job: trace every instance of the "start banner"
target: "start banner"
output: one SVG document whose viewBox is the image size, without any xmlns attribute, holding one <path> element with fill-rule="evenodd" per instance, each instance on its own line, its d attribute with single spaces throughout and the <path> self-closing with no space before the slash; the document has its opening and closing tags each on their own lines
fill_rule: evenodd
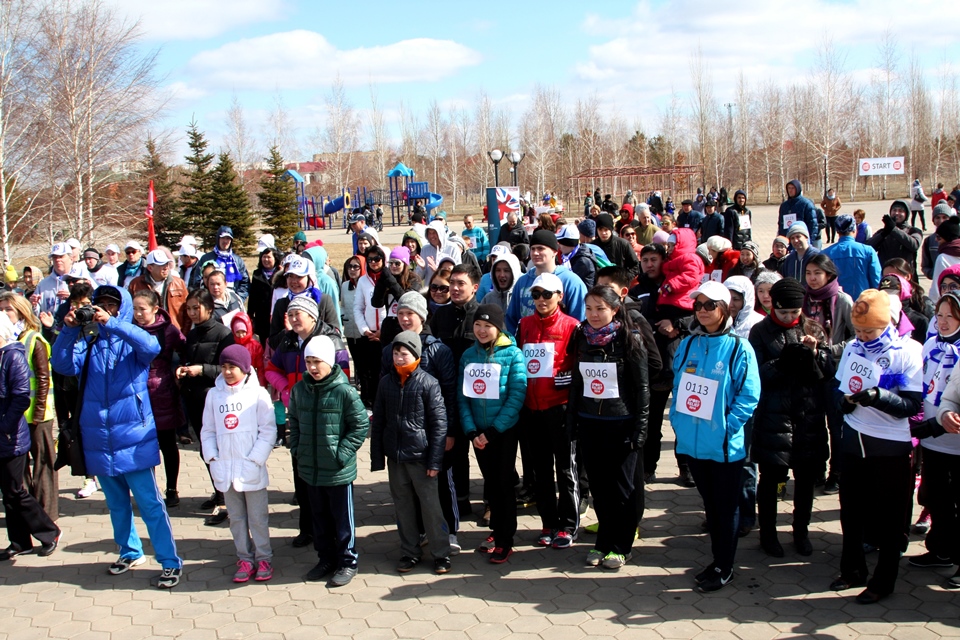
<svg viewBox="0 0 960 640">
<path fill-rule="evenodd" d="M 904 157 L 888 157 L 884 158 L 863 158 L 859 160 L 859 176 L 884 175 L 902 175 L 905 173 L 904 168 Z"/>
</svg>

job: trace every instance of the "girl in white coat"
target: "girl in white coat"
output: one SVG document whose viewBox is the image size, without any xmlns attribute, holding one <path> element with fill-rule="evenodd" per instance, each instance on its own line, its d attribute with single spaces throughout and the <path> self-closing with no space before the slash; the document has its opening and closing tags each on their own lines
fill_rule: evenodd
<svg viewBox="0 0 960 640">
<path fill-rule="evenodd" d="M 208 463 L 215 487 L 223 493 L 230 518 L 230 527 L 239 557 L 234 582 L 247 582 L 252 576 L 258 581 L 268 581 L 273 574 L 268 515 L 268 477 L 266 461 L 272 451 L 276 435 L 275 413 L 269 394 L 259 383 L 253 372 L 249 353 L 242 345 L 232 345 L 224 349 L 220 357 L 221 374 L 206 397 L 201 434 L 203 459 Z"/>
</svg>

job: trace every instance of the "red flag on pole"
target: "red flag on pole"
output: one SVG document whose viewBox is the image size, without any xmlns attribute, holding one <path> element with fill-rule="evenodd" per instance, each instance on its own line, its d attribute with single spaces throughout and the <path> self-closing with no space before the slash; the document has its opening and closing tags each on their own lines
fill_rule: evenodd
<svg viewBox="0 0 960 640">
<path fill-rule="evenodd" d="M 145 212 L 148 222 L 148 248 L 150 252 L 156 249 L 158 245 L 156 237 L 154 222 L 154 215 L 155 195 L 153 179 L 149 182 L 148 197 L 148 204 Z"/>
</svg>

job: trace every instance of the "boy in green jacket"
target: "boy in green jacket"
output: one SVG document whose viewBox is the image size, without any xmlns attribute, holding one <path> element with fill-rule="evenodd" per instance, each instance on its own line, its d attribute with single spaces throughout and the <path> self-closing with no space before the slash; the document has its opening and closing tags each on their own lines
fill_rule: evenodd
<svg viewBox="0 0 960 640">
<path fill-rule="evenodd" d="M 320 562 L 306 574 L 306 581 L 319 581 L 333 572 L 327 586 L 336 587 L 347 585 L 358 571 L 358 553 L 355 546 L 353 483 L 357 476 L 357 452 L 367 435 L 370 422 L 359 395 L 336 362 L 334 345 L 328 336 L 318 335 L 310 338 L 304 350 L 307 373 L 292 389 L 288 412 L 289 446 L 298 463 L 297 473 L 307 485 L 313 516 L 314 545 Z"/>
</svg>

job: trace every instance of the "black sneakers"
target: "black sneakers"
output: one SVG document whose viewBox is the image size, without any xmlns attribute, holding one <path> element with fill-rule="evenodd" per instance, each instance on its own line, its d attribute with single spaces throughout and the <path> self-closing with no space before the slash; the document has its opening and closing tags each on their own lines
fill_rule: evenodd
<svg viewBox="0 0 960 640">
<path fill-rule="evenodd" d="M 713 571 L 702 581 L 697 584 L 696 590 L 702 593 L 708 593 L 718 591 L 731 582 L 734 577 L 734 573 L 732 569 L 725 574 L 718 568 L 714 567 Z"/>
<path fill-rule="evenodd" d="M 927 552 L 921 555 L 908 558 L 908 561 L 911 566 L 922 568 L 949 568 L 953 566 L 953 561 L 949 558 L 943 558 L 931 552 Z"/>
</svg>

